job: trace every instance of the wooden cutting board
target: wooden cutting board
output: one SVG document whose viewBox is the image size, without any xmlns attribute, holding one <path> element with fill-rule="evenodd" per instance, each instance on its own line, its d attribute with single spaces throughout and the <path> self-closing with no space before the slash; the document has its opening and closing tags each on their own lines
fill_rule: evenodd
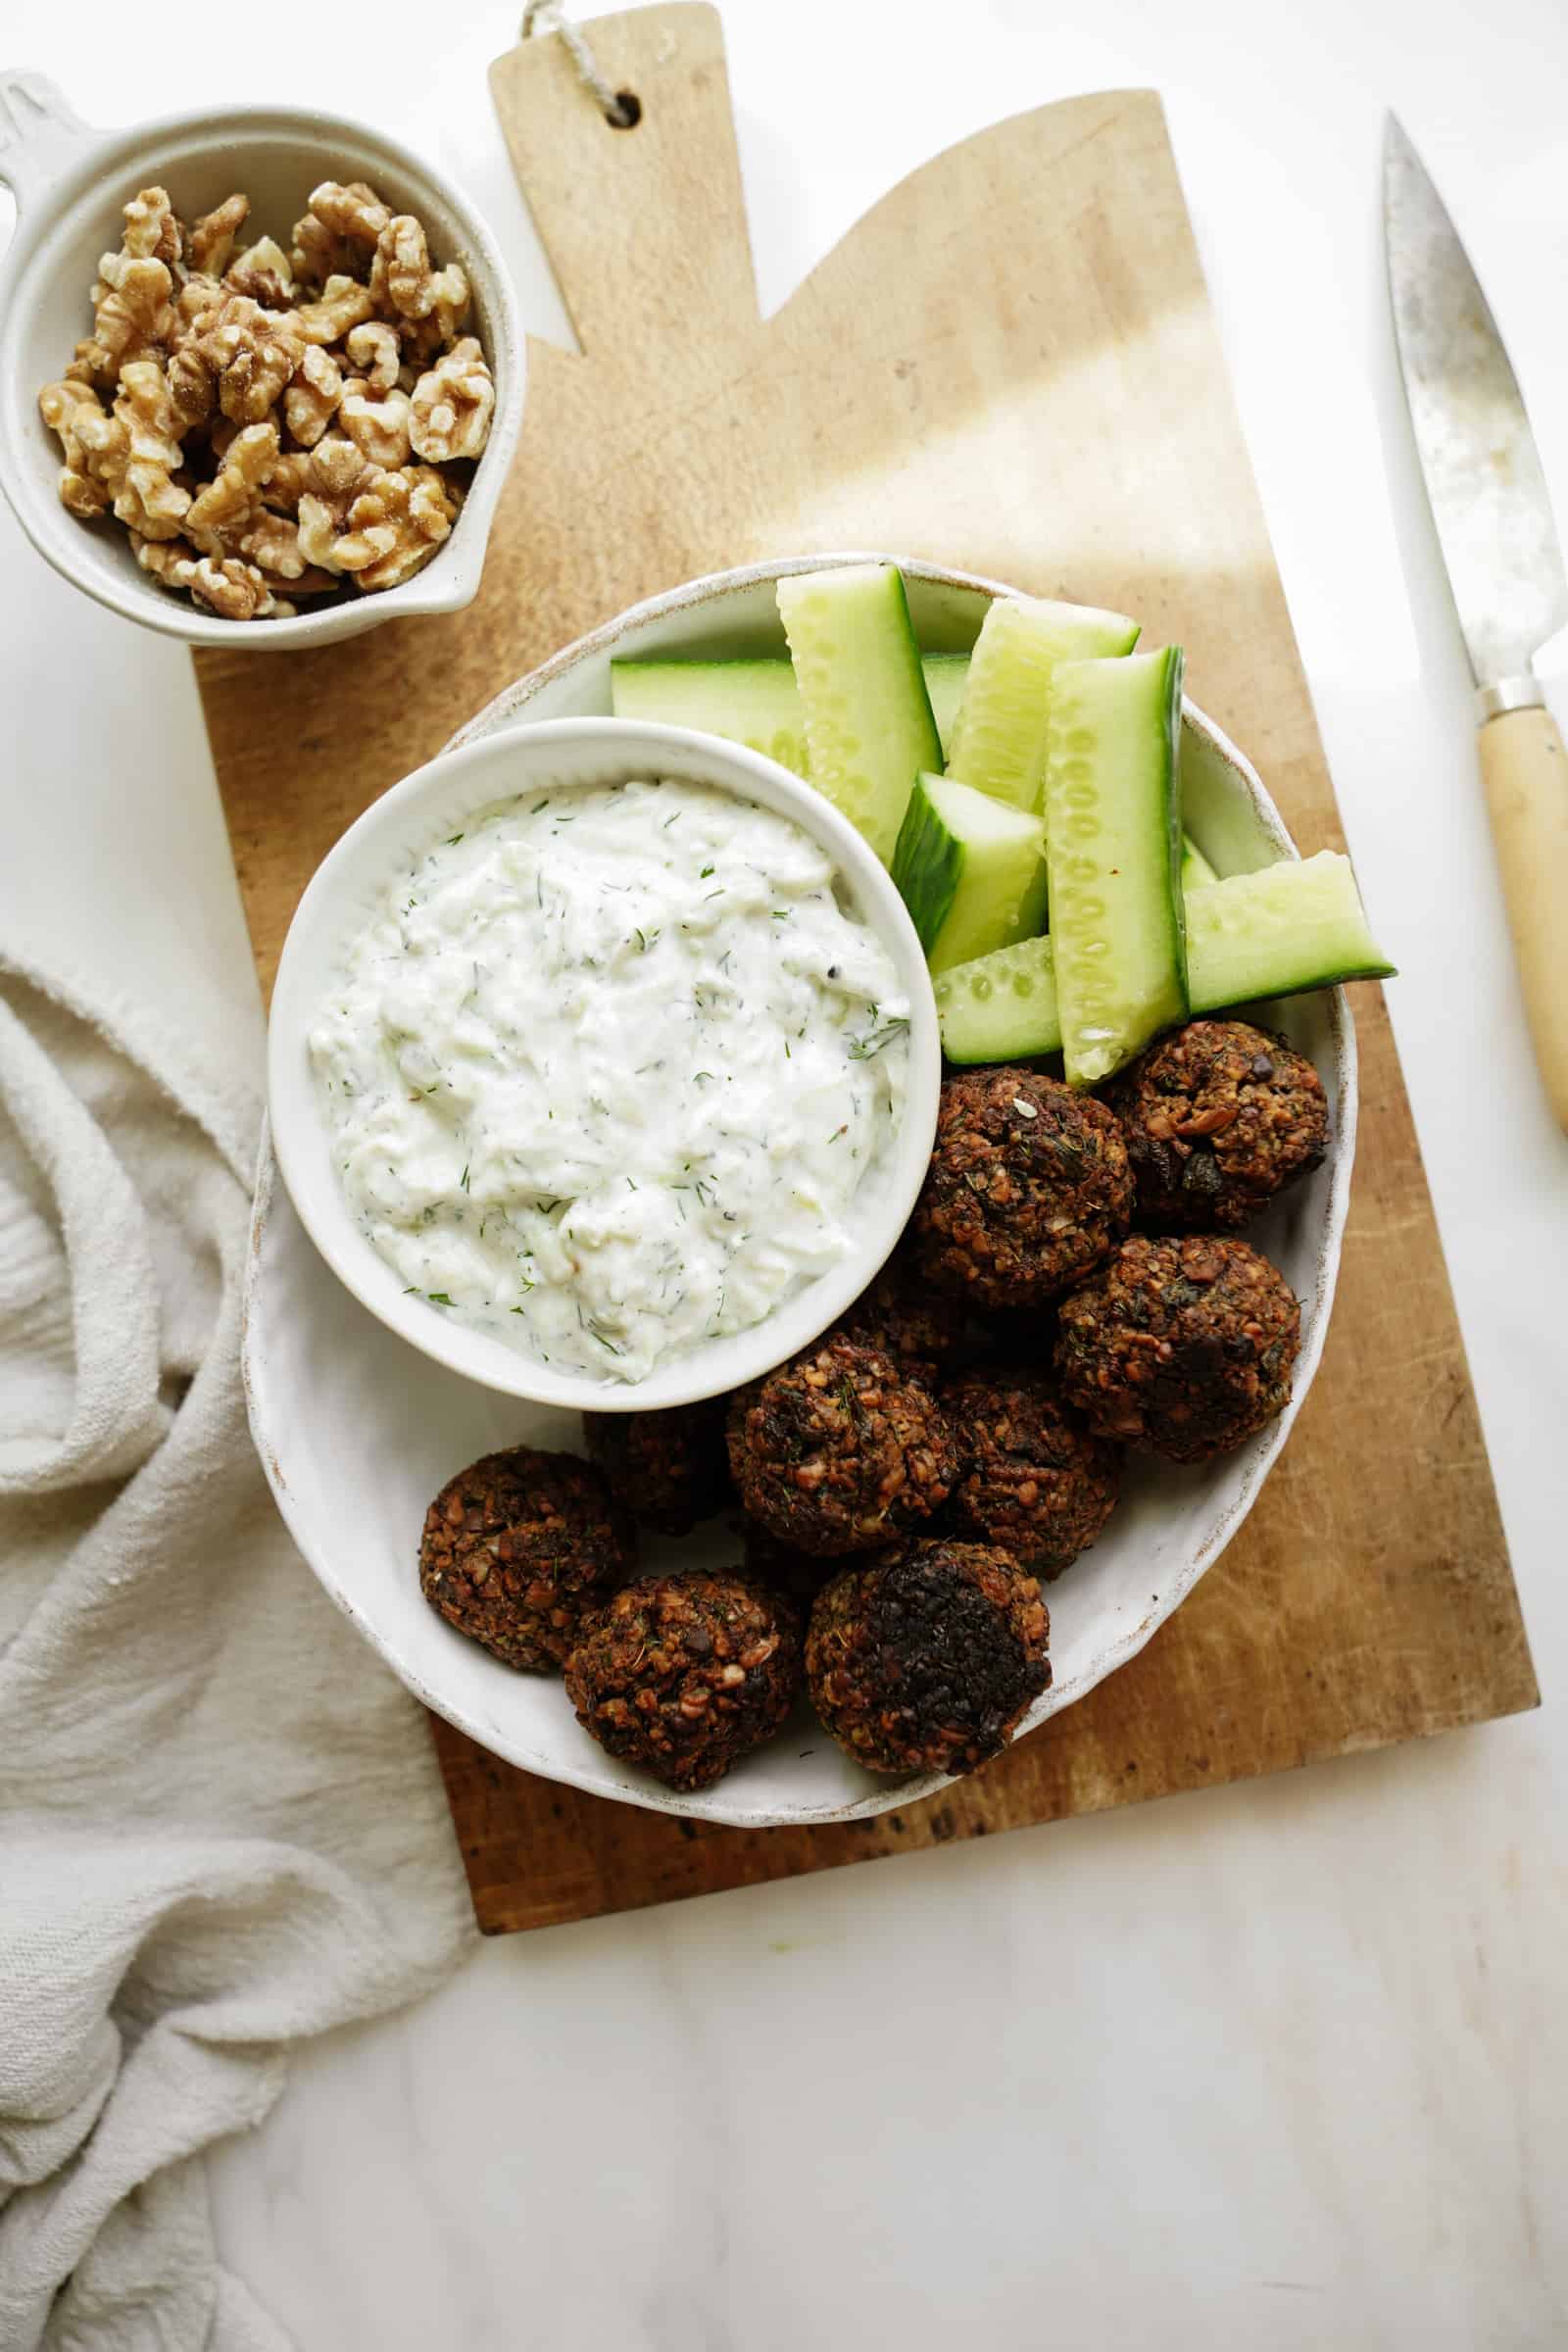
<svg viewBox="0 0 1568 2352">
<path fill-rule="evenodd" d="M 514 50 L 493 69 L 494 99 L 583 351 L 530 344 L 526 419 L 478 602 L 465 614 L 391 625 L 348 645 L 291 658 L 199 655 L 199 680 L 259 965 L 269 983 L 291 911 L 316 862 L 372 797 L 436 750 L 500 688 L 626 604 L 697 573 L 772 554 L 880 545 L 1142 616 L 1148 642 L 1186 645 L 1191 693 L 1251 754 L 1304 849 L 1342 845 L 1336 808 L 1156 95 L 1114 91 L 1023 114 L 946 153 L 893 190 L 766 323 L 757 312 L 719 24 L 710 6 L 677 4 L 601 20 L 584 28 L 612 84 L 640 97 L 638 126 L 612 130 L 581 90 L 558 37 Z M 1362 1059 L 1362 1135 L 1337 1307 L 1323 1366 L 1288 1447 L 1238 1541 L 1136 1661 L 979 1776 L 919 1806 L 848 1827 L 746 1833 L 675 1821 L 529 1778 L 433 1722 L 480 1926 L 494 1932 L 566 1921 L 1031 1824 L 1405 1740 L 1536 1705 L 1537 1690 L 1433 1213 L 1381 993 L 1353 990 Z"/>
</svg>

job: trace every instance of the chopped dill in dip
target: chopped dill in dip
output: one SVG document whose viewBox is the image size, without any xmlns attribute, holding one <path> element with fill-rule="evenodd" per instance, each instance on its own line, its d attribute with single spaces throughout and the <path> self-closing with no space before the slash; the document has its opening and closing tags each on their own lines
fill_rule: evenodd
<svg viewBox="0 0 1568 2352">
<path fill-rule="evenodd" d="M 837 891 L 829 856 L 790 819 L 710 787 L 667 780 L 545 791 L 482 810 L 408 869 L 347 951 L 340 981 L 309 1040 L 346 1200 L 361 1228 L 413 1294 L 556 1366 L 630 1383 L 708 1339 L 748 1329 L 849 1249 L 852 1217 L 884 1180 L 904 1101 L 908 1008 L 885 947 Z"/>
</svg>

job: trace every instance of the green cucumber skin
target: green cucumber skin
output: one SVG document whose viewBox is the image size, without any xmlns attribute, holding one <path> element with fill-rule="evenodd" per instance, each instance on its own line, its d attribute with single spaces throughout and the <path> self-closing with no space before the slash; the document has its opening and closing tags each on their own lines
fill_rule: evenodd
<svg viewBox="0 0 1568 2352">
<path fill-rule="evenodd" d="M 1037 931 L 1044 833 L 1039 819 L 950 779 L 923 774 L 916 779 L 894 857 L 892 874 L 909 911 L 933 974 Z"/>
<path fill-rule="evenodd" d="M 989 607 L 974 650 L 948 756 L 948 772 L 956 779 L 1033 813 L 1039 809 L 1043 796 L 1052 676 L 1063 660 L 1093 657 L 1112 658 L 1129 654 L 1139 638 L 1140 626 L 1122 614 L 1032 598 L 999 597 Z"/>
<path fill-rule="evenodd" d="M 776 597 L 800 690 L 812 782 L 861 833 L 884 863 L 890 865 L 916 773 L 940 767 L 941 750 L 902 576 L 895 565 L 855 565 L 814 573 L 786 575 L 777 582 Z"/>
<path fill-rule="evenodd" d="M 966 898 L 964 891 L 973 854 L 966 851 L 958 887 L 945 922 L 926 952 L 932 977 L 994 949 L 1034 937 L 1041 927 L 1043 850 L 1039 835 L 1029 851 L 1034 869 L 1032 877 L 1008 900 Z"/>
<path fill-rule="evenodd" d="M 923 951 L 929 957 L 953 906 L 964 866 L 963 846 L 942 825 L 926 796 L 923 776 L 916 779 L 901 828 L 892 862 L 892 875 L 908 910 Z"/>
<path fill-rule="evenodd" d="M 1173 965 L 1173 980 L 1178 996 L 1175 1018 L 1186 1018 L 1190 1004 L 1185 901 L 1181 877 L 1186 838 L 1183 830 L 1180 783 L 1180 767 L 1185 653 L 1179 647 L 1166 649 L 1160 658 L 1163 663 L 1164 697 L 1161 731 L 1165 761 L 1163 784 L 1165 818 L 1167 902 Z"/>
<path fill-rule="evenodd" d="M 1348 858 L 1325 851 L 1306 860 L 1284 860 L 1257 873 L 1230 877 L 1195 893 L 1189 906 L 1191 1014 L 1207 1014 L 1362 979 L 1385 979 L 1396 974 L 1370 933 Z M 952 968 L 935 984 L 945 1055 L 958 1065 L 1059 1054 L 1062 1044 L 1051 940 L 1042 937 Z M 1344 950 L 1328 959 L 1292 949 L 1289 922 L 1278 917 L 1278 936 L 1260 937 L 1250 964 L 1233 979 L 1225 975 L 1240 959 L 1228 954 L 1222 962 L 1212 945 L 1220 908 L 1249 910 L 1262 896 L 1289 896 L 1304 903 L 1299 938 L 1338 934 Z"/>
<path fill-rule="evenodd" d="M 685 726 L 753 748 L 809 781 L 805 722 L 792 663 L 783 656 L 727 659 L 657 658 L 613 661 L 611 665 L 612 712 L 618 717 Z M 929 654 L 922 656 L 922 669 L 945 759 L 969 664 L 967 655 Z"/>
<path fill-rule="evenodd" d="M 1059 663 L 1054 674 L 1046 789 L 1047 856 L 1057 988 L 1063 1002 L 1064 1060 L 1069 1084 L 1087 1087 L 1107 1077 L 1155 1034 L 1185 1017 L 1188 1006 L 1179 794 L 1179 758 L 1183 655 L 1178 647 L 1151 655 Z"/>
</svg>

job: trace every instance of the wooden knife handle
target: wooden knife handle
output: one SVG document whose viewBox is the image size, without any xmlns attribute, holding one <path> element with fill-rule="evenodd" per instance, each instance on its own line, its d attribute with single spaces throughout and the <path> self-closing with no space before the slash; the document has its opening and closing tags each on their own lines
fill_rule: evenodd
<svg viewBox="0 0 1568 2352">
<path fill-rule="evenodd" d="M 1479 733 L 1481 763 L 1529 1025 L 1544 1087 L 1558 1125 L 1568 1134 L 1568 756 L 1554 719 L 1544 708 L 1521 708 L 1489 719 Z"/>
</svg>

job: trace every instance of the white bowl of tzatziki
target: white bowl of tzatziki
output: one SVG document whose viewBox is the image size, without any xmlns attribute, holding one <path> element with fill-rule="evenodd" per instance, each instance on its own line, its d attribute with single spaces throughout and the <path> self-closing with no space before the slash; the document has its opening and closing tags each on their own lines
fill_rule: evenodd
<svg viewBox="0 0 1568 2352">
<path fill-rule="evenodd" d="M 335 1274 L 375 1315 L 423 1352 L 490 1388 L 546 1403 L 609 1410 L 669 1406 L 730 1390 L 782 1360 L 831 1323 L 860 1293 L 901 1233 L 930 1157 L 941 1065 L 930 982 L 911 922 L 880 862 L 835 808 L 771 760 L 680 729 L 584 717 L 515 727 L 437 760 L 391 789 L 339 842 L 309 886 L 286 941 L 270 1012 L 270 1107 L 278 1165 L 301 1220 Z"/>
</svg>

